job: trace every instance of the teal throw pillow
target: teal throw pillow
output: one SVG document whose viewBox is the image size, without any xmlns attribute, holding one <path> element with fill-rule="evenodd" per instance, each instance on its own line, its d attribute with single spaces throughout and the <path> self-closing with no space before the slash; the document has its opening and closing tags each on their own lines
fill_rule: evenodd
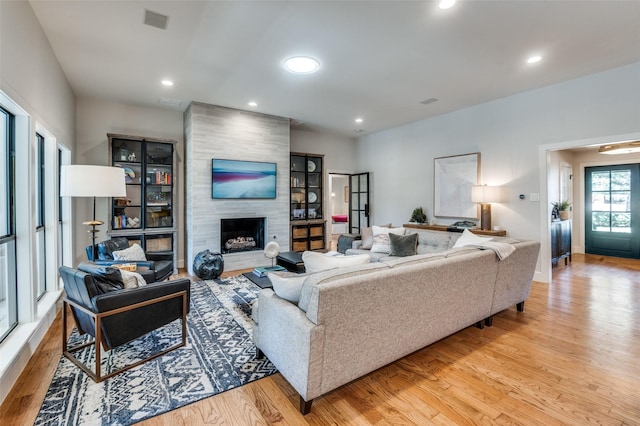
<svg viewBox="0 0 640 426">
<path fill-rule="evenodd" d="M 418 234 L 416 233 L 408 235 L 398 235 L 390 233 L 389 235 L 390 243 L 390 255 L 392 256 L 403 257 L 417 255 Z"/>
</svg>

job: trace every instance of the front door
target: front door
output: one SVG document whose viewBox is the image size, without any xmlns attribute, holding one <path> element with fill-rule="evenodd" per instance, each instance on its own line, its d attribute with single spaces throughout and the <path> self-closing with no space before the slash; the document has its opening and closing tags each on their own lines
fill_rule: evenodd
<svg viewBox="0 0 640 426">
<path fill-rule="evenodd" d="M 350 233 L 360 234 L 362 228 L 369 226 L 370 198 L 369 200 L 369 172 L 361 173 L 350 175 L 349 194 L 349 225 Z"/>
<path fill-rule="evenodd" d="M 640 205 L 639 164 L 590 167 L 585 168 L 585 253 L 631 258 L 640 258 Z"/>
</svg>

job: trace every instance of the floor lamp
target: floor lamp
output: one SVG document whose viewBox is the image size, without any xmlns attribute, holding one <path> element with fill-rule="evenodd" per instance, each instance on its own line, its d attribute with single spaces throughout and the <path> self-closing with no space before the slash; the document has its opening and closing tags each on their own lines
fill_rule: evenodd
<svg viewBox="0 0 640 426">
<path fill-rule="evenodd" d="M 496 186 L 478 185 L 472 187 L 471 197 L 473 202 L 480 204 L 481 214 L 481 230 L 491 230 L 491 203 L 500 202 L 500 187 Z"/>
<path fill-rule="evenodd" d="M 95 257 L 95 245 L 96 233 L 100 231 L 96 229 L 96 225 L 102 225 L 104 222 L 96 220 L 96 197 L 126 197 L 126 190 L 124 169 L 116 167 L 89 165 L 66 165 L 61 167 L 61 174 L 60 181 L 61 183 L 60 196 L 79 197 L 93 197 L 93 213 L 92 220 L 83 223 L 91 228 L 87 231 L 91 234 L 92 248 L 92 257 Z"/>
</svg>

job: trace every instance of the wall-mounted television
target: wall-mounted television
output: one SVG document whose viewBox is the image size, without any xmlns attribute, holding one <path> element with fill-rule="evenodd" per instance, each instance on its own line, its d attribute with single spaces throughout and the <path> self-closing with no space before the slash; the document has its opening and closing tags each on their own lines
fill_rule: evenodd
<svg viewBox="0 0 640 426">
<path fill-rule="evenodd" d="M 234 160 L 220 159 L 212 159 L 212 199 L 269 199 L 276 198 L 276 163 Z"/>
</svg>

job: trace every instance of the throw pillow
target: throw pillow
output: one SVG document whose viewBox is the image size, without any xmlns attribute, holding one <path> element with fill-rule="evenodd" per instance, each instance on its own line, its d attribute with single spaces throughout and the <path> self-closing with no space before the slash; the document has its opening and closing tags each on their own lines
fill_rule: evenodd
<svg viewBox="0 0 640 426">
<path fill-rule="evenodd" d="M 137 287 L 146 285 L 146 281 L 144 279 L 139 273 L 125 270 L 121 269 L 120 272 L 122 277 L 122 281 L 125 289 L 133 288 L 137 288 Z"/>
<path fill-rule="evenodd" d="M 340 267 L 363 264 L 370 263 L 370 256 L 366 254 L 343 256 L 327 256 L 321 253 L 308 251 L 305 251 L 302 256 L 305 267 L 306 273 L 313 273 Z"/>
<path fill-rule="evenodd" d="M 277 296 L 281 298 L 297 304 L 299 302 L 303 284 L 308 275 L 304 274 L 281 275 L 277 273 L 270 272 L 266 274 L 270 281 Z"/>
<path fill-rule="evenodd" d="M 491 237 L 481 237 L 472 233 L 469 230 L 465 229 L 452 248 L 456 248 L 473 245 L 480 245 L 486 242 L 491 240 Z"/>
<path fill-rule="evenodd" d="M 388 235 L 390 242 L 390 255 L 399 257 L 412 256 L 417 254 L 418 234 L 416 233 L 404 236 L 391 233 Z"/>
<path fill-rule="evenodd" d="M 403 227 L 395 228 L 387 228 L 383 227 L 373 226 L 374 242 L 371 249 L 371 253 L 384 253 L 388 254 L 390 251 L 390 243 L 388 234 L 392 233 L 398 235 L 404 235 L 405 230 Z"/>
<path fill-rule="evenodd" d="M 373 232 L 373 227 L 366 227 L 362 228 L 361 235 L 362 244 L 361 244 L 360 248 L 370 250 L 373 244 L 374 237 Z M 390 223 L 380 226 L 383 227 L 389 228 L 393 225 Z"/>
<path fill-rule="evenodd" d="M 115 251 L 112 252 L 114 260 L 135 261 L 147 261 L 145 254 L 143 250 L 139 244 L 135 243 L 128 248 L 123 250 Z"/>
</svg>

